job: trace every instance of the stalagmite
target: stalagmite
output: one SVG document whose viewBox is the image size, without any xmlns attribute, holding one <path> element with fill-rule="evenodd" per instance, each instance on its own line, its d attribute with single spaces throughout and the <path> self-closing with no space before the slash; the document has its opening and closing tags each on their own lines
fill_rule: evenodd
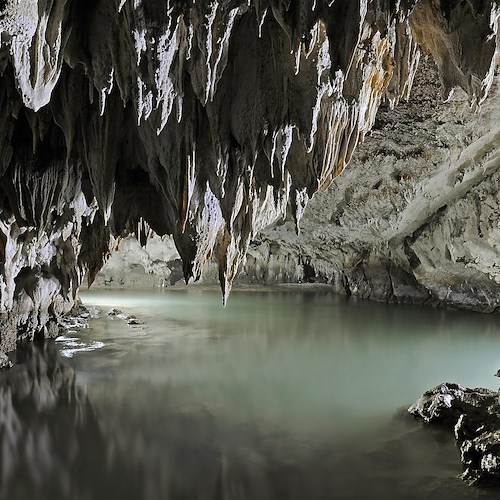
<svg viewBox="0 0 500 500">
<path fill-rule="evenodd" d="M 92 281 L 109 252 L 110 235 L 119 237 L 131 232 L 172 234 L 183 261 L 185 279 L 199 278 L 204 264 L 213 254 L 217 258 L 224 302 L 253 235 L 262 228 L 284 217 L 289 209 L 298 222 L 310 198 L 343 171 L 357 145 L 371 129 L 382 98 L 394 105 L 409 94 L 421 49 L 433 56 L 440 70 L 445 98 L 457 84 L 469 93 L 471 103 L 480 104 L 488 94 L 497 60 L 499 6 L 496 1 L 392 0 L 227 0 L 223 1 L 107 0 L 4 0 L 0 2 L 0 254 L 0 352 L 13 349 L 17 340 L 55 334 L 59 317 L 71 310 L 85 270 Z"/>
</svg>

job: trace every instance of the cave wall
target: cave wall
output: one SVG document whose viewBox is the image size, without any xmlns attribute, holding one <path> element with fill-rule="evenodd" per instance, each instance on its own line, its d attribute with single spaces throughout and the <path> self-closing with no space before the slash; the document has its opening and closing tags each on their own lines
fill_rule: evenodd
<svg viewBox="0 0 500 500">
<path fill-rule="evenodd" d="M 495 77 L 488 99 L 478 108 L 470 108 L 466 93 L 458 90 L 445 104 L 435 77 L 437 69 L 431 60 L 421 61 L 410 100 L 393 110 L 382 105 L 370 137 L 358 148 L 348 169 L 336 179 L 328 191 L 317 194 L 310 203 L 301 224 L 301 235 L 293 237 L 293 226 L 288 220 L 262 232 L 250 246 L 246 265 L 240 279 L 247 282 L 329 282 L 338 292 L 382 301 L 424 303 L 471 309 L 486 312 L 496 312 L 500 306 L 499 235 L 498 221 L 500 216 L 498 141 L 500 98 L 499 79 Z"/>
<path fill-rule="evenodd" d="M 498 124 L 500 120 L 500 93 L 498 77 L 494 78 L 488 99 L 478 107 L 471 107 L 466 92 L 457 90 L 447 102 L 443 102 L 436 66 L 429 57 L 420 62 L 410 99 L 393 109 L 383 102 L 373 129 L 363 144 L 359 145 L 346 172 L 337 178 L 329 189 L 313 197 L 301 221 L 301 232 L 297 237 L 293 220 L 289 217 L 260 232 L 250 243 L 246 260 L 235 280 L 236 284 L 326 283 L 334 287 L 337 292 L 387 302 L 424 303 L 493 312 L 500 306 L 499 241 L 498 221 L 500 213 L 498 143 Z M 167 287 L 180 279 L 179 258 L 169 237 L 153 237 L 144 248 L 130 235 L 106 264 L 96 278 L 96 286 L 119 287 Z M 217 278 L 213 262 L 204 272 L 203 283 L 213 284 Z"/>
<path fill-rule="evenodd" d="M 216 258 L 224 301 L 251 240 L 265 227 L 290 213 L 297 225 L 314 192 L 327 188 L 350 160 L 357 145 L 372 128 L 382 97 L 392 105 L 408 96 L 420 56 L 419 45 L 436 60 L 445 98 L 456 85 L 463 88 L 473 106 L 482 103 L 490 90 L 497 61 L 498 3 L 492 0 L 372 0 L 260 1 L 54 0 L 2 0 L 0 10 L 0 350 L 11 350 L 19 339 L 55 335 L 60 317 L 71 309 L 85 272 L 91 282 L 111 251 L 110 240 L 134 231 L 143 244 L 151 233 L 172 235 L 181 258 L 184 277 L 198 279 L 207 260 Z"/>
</svg>

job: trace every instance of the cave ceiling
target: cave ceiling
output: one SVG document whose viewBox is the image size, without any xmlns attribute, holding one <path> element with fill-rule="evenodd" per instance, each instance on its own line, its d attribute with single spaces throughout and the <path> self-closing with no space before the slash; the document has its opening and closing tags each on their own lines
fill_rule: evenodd
<svg viewBox="0 0 500 500">
<path fill-rule="evenodd" d="M 133 232 L 144 241 L 151 233 L 172 235 L 182 259 L 186 280 L 199 278 L 206 261 L 216 258 L 224 300 L 256 232 L 291 213 L 298 223 L 313 193 L 327 188 L 348 164 L 358 143 L 370 132 L 382 100 L 395 106 L 409 95 L 421 54 L 430 54 L 438 66 L 444 100 L 456 86 L 466 90 L 472 106 L 479 107 L 489 92 L 497 62 L 499 4 L 491 0 L 223 0 L 219 1 L 111 0 L 2 0 L 0 6 L 0 313 L 4 327 L 0 349 L 7 350 L 17 338 L 32 337 L 37 332 L 51 335 L 51 323 L 71 308 L 85 272 L 91 281 L 109 253 L 110 236 L 119 237 Z"/>
</svg>

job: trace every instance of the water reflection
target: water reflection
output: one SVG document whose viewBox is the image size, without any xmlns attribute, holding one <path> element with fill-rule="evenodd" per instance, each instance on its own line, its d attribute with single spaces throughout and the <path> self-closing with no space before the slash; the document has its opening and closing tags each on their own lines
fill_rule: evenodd
<svg viewBox="0 0 500 500">
<path fill-rule="evenodd" d="M 327 445 L 313 448 L 306 443 L 298 442 L 285 432 L 260 426 L 238 425 L 217 417 L 208 411 L 175 410 L 162 414 L 155 411 L 155 402 L 145 386 L 138 396 L 147 410 L 140 415 L 123 412 L 112 428 L 106 428 L 106 419 L 96 415 L 88 398 L 75 384 L 75 373 L 59 357 L 54 342 L 26 346 L 18 351 L 16 368 L 0 376 L 0 499 L 15 499 L 174 499 L 329 499 L 388 498 L 388 494 L 398 492 L 406 498 L 422 498 L 423 491 L 432 493 L 428 498 L 469 498 L 469 492 L 457 482 L 437 477 L 434 472 L 436 468 L 453 467 L 452 440 L 442 435 L 431 437 L 400 421 L 391 423 L 393 438 L 368 453 L 337 452 Z M 123 403 L 124 394 L 115 395 L 115 402 Z M 422 474 L 426 475 L 428 482 L 422 486 Z M 423 451 L 432 454 L 424 460 Z M 167 388 L 163 396 L 168 400 L 169 392 Z M 398 475 L 391 470 L 397 464 Z M 358 480 L 364 476 L 364 484 Z"/>
<path fill-rule="evenodd" d="M 87 474 L 82 473 L 94 459 L 102 462 L 105 449 L 93 411 L 86 397 L 75 385 L 75 375 L 73 369 L 62 363 L 54 343 L 26 345 L 17 351 L 16 366 L 11 370 L 0 374 L 0 497 L 12 499 L 47 498 L 71 498 L 73 491 L 78 490 L 81 498 L 90 497 L 92 488 L 87 482 Z M 92 472 L 96 474 L 95 480 L 104 477 L 97 466 Z"/>
</svg>

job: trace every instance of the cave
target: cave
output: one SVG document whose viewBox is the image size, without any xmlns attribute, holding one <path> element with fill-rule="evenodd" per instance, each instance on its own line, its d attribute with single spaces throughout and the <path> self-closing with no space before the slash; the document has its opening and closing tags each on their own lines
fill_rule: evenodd
<svg viewBox="0 0 500 500">
<path fill-rule="evenodd" d="M 500 400 L 494 377 L 500 369 L 500 1 L 487 0 L 1 0 L 0 11 L 0 499 L 184 499 L 195 500 L 499 498 L 500 485 Z"/>
</svg>

